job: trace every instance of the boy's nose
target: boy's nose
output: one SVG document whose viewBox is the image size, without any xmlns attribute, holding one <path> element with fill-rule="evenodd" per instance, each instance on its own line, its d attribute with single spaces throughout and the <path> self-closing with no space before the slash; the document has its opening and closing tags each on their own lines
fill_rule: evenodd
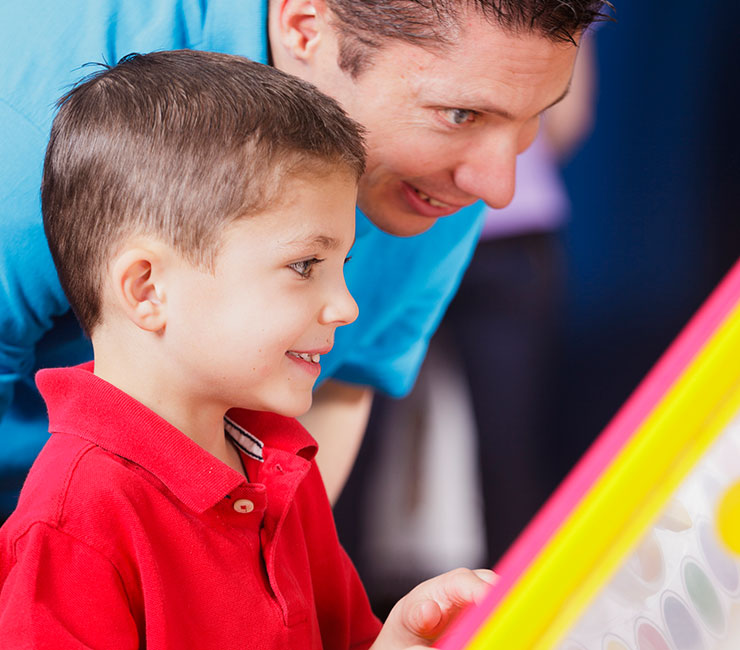
<svg viewBox="0 0 740 650">
<path fill-rule="evenodd" d="M 334 292 L 322 311 L 322 321 L 327 324 L 332 324 L 336 326 L 348 325 L 356 320 L 359 314 L 359 309 L 356 302 L 350 293 L 343 280 L 341 286 Z"/>
</svg>

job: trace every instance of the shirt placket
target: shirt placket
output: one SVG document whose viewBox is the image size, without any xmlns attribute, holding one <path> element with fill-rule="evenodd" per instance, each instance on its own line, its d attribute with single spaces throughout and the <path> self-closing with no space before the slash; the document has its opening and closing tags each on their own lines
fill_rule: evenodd
<svg viewBox="0 0 740 650">
<path fill-rule="evenodd" d="M 264 463 L 261 469 L 261 476 L 267 488 L 269 496 L 260 537 L 262 550 L 270 586 L 282 611 L 285 624 L 289 627 L 297 624 L 306 619 L 308 612 L 308 604 L 299 580 L 291 572 L 287 562 L 280 555 L 283 525 L 290 512 L 297 488 L 305 477 L 310 467 L 310 463 L 304 459 L 288 453 L 273 449 L 266 453 Z"/>
</svg>

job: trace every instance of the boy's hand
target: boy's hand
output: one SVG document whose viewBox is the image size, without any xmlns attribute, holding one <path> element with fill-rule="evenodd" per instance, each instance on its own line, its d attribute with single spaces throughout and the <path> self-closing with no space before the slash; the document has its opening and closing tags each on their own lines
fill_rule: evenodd
<svg viewBox="0 0 740 650">
<path fill-rule="evenodd" d="M 480 603 L 496 579 L 496 575 L 490 570 L 480 570 L 456 569 L 421 583 L 394 606 L 371 650 L 397 650 L 429 647 L 438 639 L 464 607 L 472 603 Z"/>
</svg>

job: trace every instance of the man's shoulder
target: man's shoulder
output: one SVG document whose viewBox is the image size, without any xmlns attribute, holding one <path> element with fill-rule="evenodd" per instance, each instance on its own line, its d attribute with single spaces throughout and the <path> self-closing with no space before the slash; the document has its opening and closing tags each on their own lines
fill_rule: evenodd
<svg viewBox="0 0 740 650">
<path fill-rule="evenodd" d="M 102 68 L 93 64 L 112 65 L 127 53 L 192 47 L 202 40 L 205 4 L 188 0 L 72 0 L 62 3 L 51 0 L 36 0 L 31 3 L 10 3 L 3 10 L 3 23 L 9 26 L 0 45 L 0 99 L 38 128 L 46 138 L 56 101 L 84 77 Z"/>
</svg>

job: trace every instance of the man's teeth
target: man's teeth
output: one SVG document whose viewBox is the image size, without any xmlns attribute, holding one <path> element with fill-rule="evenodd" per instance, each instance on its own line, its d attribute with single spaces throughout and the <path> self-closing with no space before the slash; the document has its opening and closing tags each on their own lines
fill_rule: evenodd
<svg viewBox="0 0 740 650">
<path fill-rule="evenodd" d="M 308 362 L 316 363 L 320 363 L 320 354 L 316 354 L 300 353 L 289 351 L 289 354 L 295 357 L 299 358 Z"/>
<path fill-rule="evenodd" d="M 419 190 L 414 188 L 418 196 L 427 202 L 431 205 L 435 207 L 447 208 L 450 207 L 448 204 L 444 203 L 433 198 L 427 195 Z"/>
</svg>

